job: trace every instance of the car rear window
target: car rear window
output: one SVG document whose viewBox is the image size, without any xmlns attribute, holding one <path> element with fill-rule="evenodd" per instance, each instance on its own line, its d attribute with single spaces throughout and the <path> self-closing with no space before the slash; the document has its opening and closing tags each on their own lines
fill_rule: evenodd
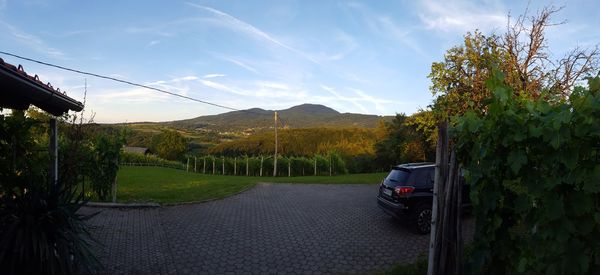
<svg viewBox="0 0 600 275">
<path fill-rule="evenodd" d="M 399 184 L 407 184 L 411 173 L 409 170 L 405 169 L 393 169 L 388 175 L 385 180 L 388 181 L 389 185 L 395 186 Z"/>
</svg>

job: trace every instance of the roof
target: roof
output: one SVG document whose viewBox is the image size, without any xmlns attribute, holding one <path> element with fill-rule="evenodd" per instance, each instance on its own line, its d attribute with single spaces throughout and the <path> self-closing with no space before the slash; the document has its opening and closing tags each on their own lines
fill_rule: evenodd
<svg viewBox="0 0 600 275">
<path fill-rule="evenodd" d="M 5 62 L 0 57 L 0 107 L 13 109 L 26 110 L 32 104 L 45 111 L 53 115 L 58 116 L 62 115 L 70 110 L 77 111 L 81 111 L 84 107 L 82 103 L 74 99 L 69 97 L 58 89 L 54 89 L 50 83 L 44 84 L 37 75 L 32 76 L 26 73 L 21 65 L 15 66 Z"/>
<path fill-rule="evenodd" d="M 134 153 L 144 154 L 149 153 L 149 149 L 144 147 L 132 147 L 124 146 L 123 149 L 123 151 L 127 152 Z"/>
</svg>

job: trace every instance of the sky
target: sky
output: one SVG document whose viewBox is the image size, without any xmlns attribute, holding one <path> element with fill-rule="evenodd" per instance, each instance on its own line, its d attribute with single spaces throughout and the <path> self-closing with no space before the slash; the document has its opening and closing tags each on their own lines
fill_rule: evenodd
<svg viewBox="0 0 600 275">
<path fill-rule="evenodd" d="M 322 104 L 342 112 L 387 115 L 399 113 L 411 114 L 428 106 L 432 100 L 428 76 L 432 62 L 442 61 L 446 50 L 461 43 L 465 33 L 479 28 L 484 34 L 503 33 L 506 29 L 508 13 L 515 17 L 525 12 L 528 1 L 465 0 L 379 1 L 341 1 L 331 0 L 213 1 L 209 0 L 157 1 L 0 0 L 0 50 L 54 64 L 113 77 L 154 87 L 236 109 L 262 108 L 269 110 L 280 110 L 304 103 Z M 141 88 L 60 70 L 0 54 L 0 58 L 12 64 L 22 64 L 29 74 L 37 74 L 43 82 L 49 82 L 79 101 L 85 101 L 86 117 L 93 117 L 95 122 L 168 121 L 222 113 L 230 110 L 183 99 Z M 591 47 L 600 43 L 600 0 L 566 0 L 562 2 L 530 1 L 529 8 L 531 15 L 545 5 L 565 6 L 554 18 L 554 22 L 567 22 L 548 29 L 547 35 L 551 56 L 558 58 L 574 47 Z"/>
</svg>

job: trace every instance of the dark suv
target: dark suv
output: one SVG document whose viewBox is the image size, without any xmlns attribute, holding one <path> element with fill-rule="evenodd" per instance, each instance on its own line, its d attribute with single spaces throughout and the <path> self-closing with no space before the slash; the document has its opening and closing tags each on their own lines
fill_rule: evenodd
<svg viewBox="0 0 600 275">
<path fill-rule="evenodd" d="M 382 182 L 379 189 L 378 200 L 378 204 L 384 211 L 392 216 L 403 220 L 407 220 L 412 228 L 418 233 L 425 234 L 430 231 L 431 223 L 432 204 L 435 167 L 435 163 L 410 163 L 396 166 Z M 463 184 L 463 192 L 462 197 L 468 201 L 468 192 Z"/>
</svg>

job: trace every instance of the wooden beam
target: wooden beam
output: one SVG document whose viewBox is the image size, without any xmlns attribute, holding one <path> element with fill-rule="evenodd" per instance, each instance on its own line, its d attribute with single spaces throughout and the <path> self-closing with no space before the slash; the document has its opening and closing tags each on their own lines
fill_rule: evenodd
<svg viewBox="0 0 600 275">
<path fill-rule="evenodd" d="M 50 158 L 50 176 L 51 184 L 55 185 L 58 184 L 58 148 L 57 127 L 56 118 L 52 117 L 49 122 L 50 132 L 50 142 L 49 146 Z"/>
</svg>

